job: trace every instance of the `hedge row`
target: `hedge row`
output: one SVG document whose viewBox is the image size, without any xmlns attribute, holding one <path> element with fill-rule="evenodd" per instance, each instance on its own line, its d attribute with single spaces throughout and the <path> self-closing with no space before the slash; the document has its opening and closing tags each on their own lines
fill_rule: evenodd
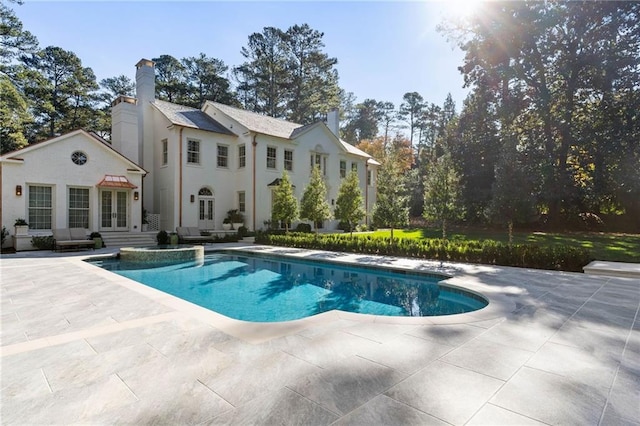
<svg viewBox="0 0 640 426">
<path fill-rule="evenodd" d="M 266 233 L 258 233 L 255 238 L 256 243 L 300 248 L 382 255 L 387 255 L 447 261 L 498 265 L 542 269 L 582 272 L 582 268 L 592 260 L 589 251 L 582 248 L 562 246 L 540 246 L 528 244 L 515 244 L 511 245 L 490 240 L 478 241 L 456 241 L 437 239 L 403 239 L 377 238 L 370 236 L 354 236 L 338 234 L 327 234 L 315 235 L 292 233 L 285 235 L 277 235 Z"/>
</svg>

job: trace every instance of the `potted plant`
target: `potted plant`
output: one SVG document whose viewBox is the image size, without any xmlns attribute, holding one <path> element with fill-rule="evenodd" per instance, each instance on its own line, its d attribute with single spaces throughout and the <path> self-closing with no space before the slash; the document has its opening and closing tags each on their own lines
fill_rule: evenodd
<svg viewBox="0 0 640 426">
<path fill-rule="evenodd" d="M 242 226 L 244 222 L 244 218 L 241 212 L 237 209 L 232 209 L 227 212 L 227 218 L 231 224 L 232 225 L 232 229 L 238 229 Z"/>
<path fill-rule="evenodd" d="M 230 230 L 232 225 L 232 224 L 229 218 L 225 218 L 223 221 L 222 228 L 223 226 L 223 230 Z"/>
<path fill-rule="evenodd" d="M 14 234 L 17 236 L 27 236 L 28 234 L 28 224 L 25 219 L 20 218 L 15 220 L 14 227 Z"/>
<path fill-rule="evenodd" d="M 169 234 L 169 239 L 170 245 L 178 245 L 179 243 L 179 237 L 176 232 L 175 234 L 173 232 Z"/>
<path fill-rule="evenodd" d="M 102 248 L 104 247 L 104 243 L 101 234 L 98 232 L 92 232 L 89 237 L 89 239 L 94 241 L 94 248 L 97 249 Z"/>
<path fill-rule="evenodd" d="M 157 233 L 156 238 L 158 245 L 165 245 L 169 244 L 169 239 L 170 241 L 169 234 L 164 230 L 162 230 Z"/>
</svg>

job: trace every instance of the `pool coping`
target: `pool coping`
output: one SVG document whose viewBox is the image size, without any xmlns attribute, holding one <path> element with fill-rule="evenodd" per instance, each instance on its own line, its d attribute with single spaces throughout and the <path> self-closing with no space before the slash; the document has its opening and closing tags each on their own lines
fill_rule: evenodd
<svg viewBox="0 0 640 426">
<path fill-rule="evenodd" d="M 336 310 L 326 312 L 300 319 L 281 322 L 252 322 L 234 319 L 195 304 L 86 262 L 85 260 L 112 257 L 115 253 L 90 255 L 74 257 L 70 260 L 111 282 L 136 292 L 156 302 L 213 326 L 232 336 L 254 344 L 296 333 L 316 325 L 344 319 L 358 322 L 403 325 L 436 325 L 469 324 L 502 318 L 516 310 L 516 304 L 512 298 L 520 294 L 521 289 L 517 287 L 510 288 L 501 286 L 497 288 L 478 276 L 470 274 L 479 270 L 492 271 L 492 266 L 448 263 L 397 257 L 378 256 L 344 253 L 261 245 L 241 245 L 243 246 L 205 247 L 205 253 L 212 253 L 218 251 L 235 251 L 270 255 L 294 259 L 317 260 L 339 264 L 361 266 L 364 260 L 372 266 L 416 273 L 420 272 L 452 276 L 442 281 L 447 286 L 459 288 L 478 294 L 490 302 L 487 306 L 479 310 L 467 313 L 441 316 L 413 317 L 388 316 L 354 313 Z"/>
</svg>

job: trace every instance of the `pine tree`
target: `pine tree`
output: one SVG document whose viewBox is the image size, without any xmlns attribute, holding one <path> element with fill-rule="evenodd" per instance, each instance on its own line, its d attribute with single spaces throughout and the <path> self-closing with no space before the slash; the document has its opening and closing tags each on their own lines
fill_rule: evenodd
<svg viewBox="0 0 640 426">
<path fill-rule="evenodd" d="M 298 219 L 299 214 L 298 203 L 293 192 L 293 188 L 286 171 L 283 171 L 282 177 L 280 183 L 273 192 L 272 221 L 282 221 L 285 225 L 285 232 L 289 232 L 289 224 Z"/>
<path fill-rule="evenodd" d="M 300 207 L 300 214 L 301 218 L 313 221 L 316 232 L 318 232 L 318 224 L 332 217 L 329 205 L 327 201 L 327 189 L 319 167 L 316 166 L 312 171 L 311 179 L 303 194 Z"/>
<path fill-rule="evenodd" d="M 366 213 L 363 206 L 363 198 L 357 173 L 353 169 L 342 182 L 339 189 L 334 214 L 336 219 L 349 223 L 349 229 L 352 235 L 355 224 L 364 218 Z"/>
<path fill-rule="evenodd" d="M 448 223 L 461 217 L 463 210 L 459 202 L 460 186 L 460 180 L 455 170 L 449 154 L 446 154 L 435 161 L 425 180 L 424 210 L 423 215 L 426 219 L 440 222 L 442 230 L 442 238 L 446 240 L 446 231 Z"/>
<path fill-rule="evenodd" d="M 391 228 L 391 240 L 393 240 L 393 229 L 408 226 L 409 220 L 409 209 L 408 205 L 409 199 L 407 195 L 403 175 L 394 156 L 389 156 L 384 162 L 382 166 L 379 170 L 377 182 L 377 199 L 373 211 L 373 223 L 378 227 L 387 227 Z"/>
</svg>

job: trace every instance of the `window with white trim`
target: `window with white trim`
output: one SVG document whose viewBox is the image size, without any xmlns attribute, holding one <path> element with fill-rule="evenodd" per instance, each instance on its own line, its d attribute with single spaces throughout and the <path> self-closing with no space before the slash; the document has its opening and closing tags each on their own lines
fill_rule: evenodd
<svg viewBox="0 0 640 426">
<path fill-rule="evenodd" d="M 89 188 L 74 188 L 72 187 L 68 189 L 68 228 L 82 228 L 89 229 L 89 212 L 90 208 L 89 195 Z"/>
<path fill-rule="evenodd" d="M 291 150 L 285 150 L 284 153 L 284 169 L 288 171 L 293 171 L 293 151 Z"/>
<path fill-rule="evenodd" d="M 162 165 L 167 165 L 168 163 L 168 140 L 164 138 L 161 142 L 162 155 L 161 164 Z"/>
<path fill-rule="evenodd" d="M 188 139 L 187 142 L 187 164 L 200 164 L 200 141 Z"/>
<path fill-rule="evenodd" d="M 357 172 L 358 170 L 358 164 L 354 162 L 352 162 L 351 165 L 351 170 Z"/>
<path fill-rule="evenodd" d="M 29 188 L 28 213 L 28 221 L 30 229 L 52 229 L 52 186 L 46 186 L 30 185 Z"/>
<path fill-rule="evenodd" d="M 267 151 L 266 166 L 269 169 L 276 169 L 277 153 L 277 149 L 274 147 L 267 147 Z"/>
<path fill-rule="evenodd" d="M 217 166 L 223 168 L 228 168 L 228 146 L 218 144 L 217 147 Z"/>
<path fill-rule="evenodd" d="M 347 167 L 346 164 L 347 164 L 345 160 L 340 160 L 340 178 L 345 178 L 346 176 L 346 171 Z"/>
<path fill-rule="evenodd" d="M 323 176 L 326 176 L 327 172 L 327 155 L 325 154 L 313 153 L 312 151 L 310 158 L 310 166 L 312 171 L 315 166 L 319 168 Z"/>
<path fill-rule="evenodd" d="M 246 165 L 246 146 L 243 144 L 238 146 L 238 168 L 244 168 Z"/>
<path fill-rule="evenodd" d="M 368 170 L 367 173 L 367 185 L 370 186 L 372 185 L 372 179 L 373 173 L 372 175 L 372 170 Z"/>
<path fill-rule="evenodd" d="M 239 212 L 244 213 L 246 212 L 246 201 L 245 192 L 243 191 L 239 191 L 238 194 L 238 208 Z"/>
</svg>

